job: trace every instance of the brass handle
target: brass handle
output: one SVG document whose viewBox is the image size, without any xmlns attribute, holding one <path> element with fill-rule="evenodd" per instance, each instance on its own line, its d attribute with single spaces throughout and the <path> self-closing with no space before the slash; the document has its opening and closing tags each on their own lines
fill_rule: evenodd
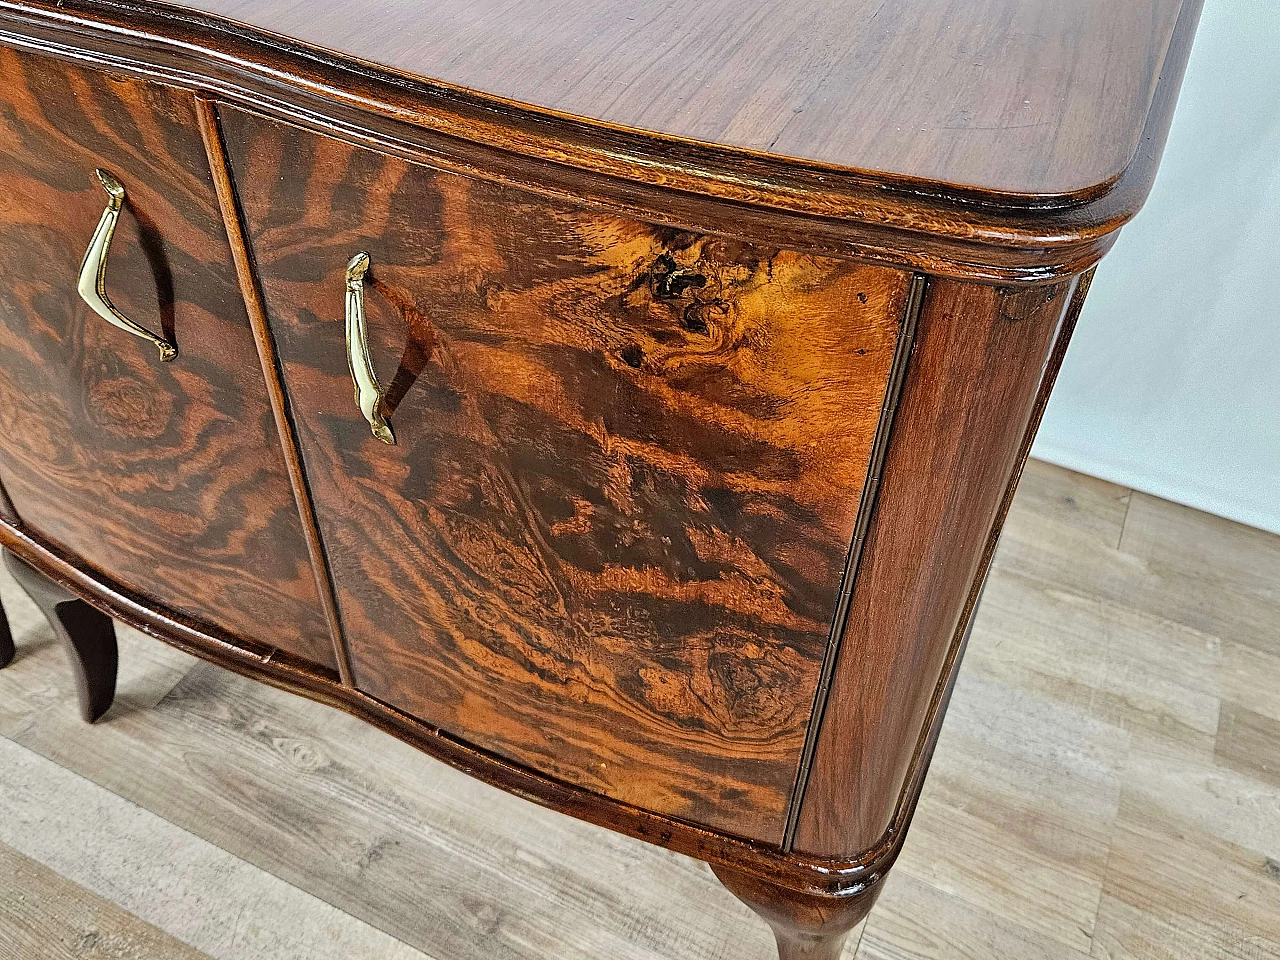
<svg viewBox="0 0 1280 960">
<path fill-rule="evenodd" d="M 395 446 L 396 440 L 390 424 L 382 413 L 384 394 L 373 370 L 369 351 L 364 302 L 364 277 L 370 265 L 370 256 L 361 251 L 351 258 L 346 267 L 346 292 L 345 331 L 349 368 L 355 389 L 355 401 L 370 426 L 373 436 L 385 443 Z"/>
<path fill-rule="evenodd" d="M 125 189 L 112 175 L 101 169 L 96 169 L 95 175 L 109 196 L 107 205 L 93 234 L 81 265 L 77 289 L 82 300 L 104 320 L 136 336 L 149 341 L 158 346 L 160 361 L 172 361 L 177 355 L 177 347 L 167 340 L 152 333 L 123 314 L 111 303 L 106 291 L 106 275 L 107 257 L 125 197 Z"/>
</svg>

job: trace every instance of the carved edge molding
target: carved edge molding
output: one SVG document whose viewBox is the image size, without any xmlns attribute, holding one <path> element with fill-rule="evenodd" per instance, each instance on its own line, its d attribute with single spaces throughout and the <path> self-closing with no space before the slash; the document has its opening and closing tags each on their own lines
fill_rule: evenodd
<svg viewBox="0 0 1280 960">
<path fill-rule="evenodd" d="M 956 278 L 1003 283 L 1042 283 L 1075 275 L 1092 265 L 1110 248 L 1117 230 L 1138 211 L 1150 188 L 1165 140 L 1202 0 L 1188 0 L 1183 6 L 1134 160 L 1116 181 L 1079 196 L 1020 198 L 811 165 L 780 157 L 654 135 L 561 115 L 410 77 L 164 4 L 114 0 L 0 0 L 0 41 L 119 73 L 169 83 L 333 136 L 472 177 L 500 180 L 531 191 L 705 233 L 731 233 L 745 239 L 888 264 Z"/>
</svg>

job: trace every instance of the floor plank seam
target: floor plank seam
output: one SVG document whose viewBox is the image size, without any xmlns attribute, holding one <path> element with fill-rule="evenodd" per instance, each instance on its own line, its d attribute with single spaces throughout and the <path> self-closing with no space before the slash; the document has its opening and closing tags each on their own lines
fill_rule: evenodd
<svg viewBox="0 0 1280 960">
<path fill-rule="evenodd" d="M 1123 552 L 1123 545 L 1128 525 L 1135 493 L 1132 488 L 1128 488 L 1125 494 L 1125 512 L 1121 521 L 1119 533 L 1114 549 L 1119 552 Z"/>
</svg>

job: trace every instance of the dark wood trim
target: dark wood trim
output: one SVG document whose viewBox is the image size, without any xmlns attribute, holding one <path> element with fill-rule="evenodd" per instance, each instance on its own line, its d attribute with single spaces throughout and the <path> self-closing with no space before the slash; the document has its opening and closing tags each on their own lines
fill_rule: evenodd
<svg viewBox="0 0 1280 960">
<path fill-rule="evenodd" d="M 827 651 L 820 675 L 800 763 L 788 808 L 782 849 L 790 850 L 818 736 L 819 724 L 829 691 L 867 530 L 873 510 L 890 433 L 909 359 L 914 346 L 916 325 L 927 282 L 926 276 L 916 274 L 912 279 L 890 373 L 885 401 L 882 407 L 861 496 L 853 539 L 842 578 L 828 641 Z"/>
<path fill-rule="evenodd" d="M 840 960 L 848 933 L 867 916 L 878 898 L 881 888 L 877 882 L 838 900 L 797 895 L 755 875 L 723 865 L 712 865 L 713 872 L 725 887 L 766 922 L 774 933 L 780 960 Z"/>
<path fill-rule="evenodd" d="M 6 491 L 2 482 L 0 482 L 0 519 L 14 526 L 21 526 L 21 521 L 16 510 Z"/>
<path fill-rule="evenodd" d="M 81 717 L 87 723 L 94 723 L 108 711 L 114 699 L 117 677 L 118 651 L 113 620 L 98 609 L 82 600 L 8 551 L 3 551 L 4 564 L 19 586 L 39 609 L 65 650 L 76 681 L 77 695 Z"/>
<path fill-rule="evenodd" d="M 957 637 L 962 634 L 1009 495 L 1037 421 L 1037 406 L 1071 304 L 1076 282 L 1022 291 L 937 280 L 926 291 L 912 360 L 889 445 L 881 487 L 858 576 L 797 827 L 792 848 L 813 856 L 881 856 L 880 846 L 897 833 L 903 800 L 920 762 L 919 741 L 937 707 L 938 689 L 954 660 Z M 903 740 L 918 744 L 913 753 L 901 750 Z"/>
<path fill-rule="evenodd" d="M 16 656 L 16 650 L 10 625 L 4 608 L 0 604 L 0 669 L 4 669 L 12 663 Z"/>
<path fill-rule="evenodd" d="M 1201 0 L 1186 0 L 1135 158 L 1117 182 L 1083 195 L 1022 198 L 804 164 L 780 157 L 667 138 L 553 114 L 348 60 L 210 17 L 161 5 L 107 0 L 0 0 L 0 42 L 195 89 L 334 136 L 469 175 L 503 180 L 528 189 L 691 229 L 911 267 L 930 273 L 996 282 L 1042 282 L 1077 274 L 1098 260 L 1147 195 L 1167 132 Z"/>
<path fill-rule="evenodd" d="M 290 416 L 274 341 L 267 322 L 265 308 L 243 229 L 243 224 L 230 175 L 215 105 L 211 100 L 196 96 L 195 108 L 242 295 L 259 354 L 260 361 L 294 497 L 300 517 L 318 593 L 330 631 L 340 675 L 345 686 L 353 686 L 349 656 L 338 613 L 335 593 L 314 510 L 294 427 Z"/>
<path fill-rule="evenodd" d="M 977 577 L 968 599 L 929 710 L 928 718 L 912 761 L 910 774 L 902 792 L 890 830 L 868 854 L 876 862 L 892 862 L 909 828 L 933 755 L 986 585 L 1003 526 L 1014 497 L 1055 382 L 1094 275 L 1092 270 L 1080 278 L 1056 339 L 1053 352 L 1046 366 L 1034 407 L 1019 453 L 1017 469 L 1008 484 L 992 531 L 988 539 Z M 887 856 L 890 846 L 894 849 L 892 857 Z"/>
<path fill-rule="evenodd" d="M 1077 279 L 1066 314 L 1063 319 L 1051 354 L 1045 367 L 1033 408 L 1018 454 L 1016 468 L 1006 487 L 993 528 L 986 545 L 980 565 L 980 572 L 974 584 L 961 621 L 966 622 L 976 608 L 986 581 L 988 571 L 998 545 L 1001 532 L 1016 492 L 1058 374 L 1064 361 L 1067 349 L 1087 297 L 1095 272 L 1092 268 Z"/>
</svg>

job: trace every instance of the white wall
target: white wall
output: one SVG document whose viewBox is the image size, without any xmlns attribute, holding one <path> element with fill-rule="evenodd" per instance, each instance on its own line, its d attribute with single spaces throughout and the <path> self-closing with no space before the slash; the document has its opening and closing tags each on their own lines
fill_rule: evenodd
<svg viewBox="0 0 1280 960">
<path fill-rule="evenodd" d="M 1160 172 L 1148 205 L 1125 230 L 1097 274 L 1033 452 L 1044 459 L 1280 534 L 1280 2 L 1276 0 L 1207 0 Z"/>
</svg>

